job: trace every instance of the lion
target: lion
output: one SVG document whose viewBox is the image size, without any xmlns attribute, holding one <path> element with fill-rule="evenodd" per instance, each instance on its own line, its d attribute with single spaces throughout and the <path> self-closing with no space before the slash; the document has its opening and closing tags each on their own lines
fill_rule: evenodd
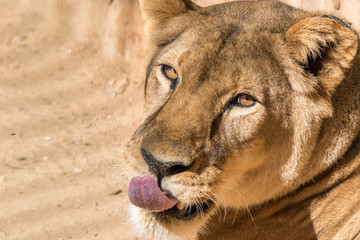
<svg viewBox="0 0 360 240">
<path fill-rule="evenodd" d="M 136 235 L 142 239 L 312 239 L 360 239 L 360 60 L 358 35 L 348 22 L 328 13 L 303 11 L 275 1 L 241 1 L 201 7 L 188 0 L 139 0 L 146 27 L 146 33 L 153 50 L 146 72 L 144 120 L 128 143 L 123 159 L 123 169 L 129 178 L 129 219 Z"/>
</svg>

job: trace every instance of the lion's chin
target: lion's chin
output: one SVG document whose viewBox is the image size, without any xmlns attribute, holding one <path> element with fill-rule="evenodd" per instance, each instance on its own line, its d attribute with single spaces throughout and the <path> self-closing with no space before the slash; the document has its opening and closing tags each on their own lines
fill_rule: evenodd
<svg viewBox="0 0 360 240">
<path fill-rule="evenodd" d="M 170 216 L 173 214 L 153 213 L 149 211 L 132 205 L 129 209 L 129 217 L 130 223 L 133 227 L 134 235 L 138 236 L 141 235 L 145 239 L 173 240 L 188 239 L 196 239 L 196 236 L 200 233 L 202 233 L 206 222 L 210 215 L 209 210 L 201 214 L 194 214 L 189 217 L 183 217 Z"/>
</svg>

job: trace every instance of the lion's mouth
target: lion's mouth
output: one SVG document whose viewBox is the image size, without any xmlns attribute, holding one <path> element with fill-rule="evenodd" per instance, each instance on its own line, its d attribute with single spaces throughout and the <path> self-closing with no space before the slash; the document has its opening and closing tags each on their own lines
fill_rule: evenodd
<svg viewBox="0 0 360 240">
<path fill-rule="evenodd" d="M 178 204 L 170 209 L 164 211 L 159 213 L 154 213 L 156 214 L 160 214 L 172 217 L 181 220 L 190 220 L 196 217 L 198 214 L 203 215 L 210 207 L 210 202 L 206 201 L 201 204 L 202 203 L 193 204 L 195 205 L 185 207 L 184 205 L 179 202 L 178 203 Z"/>
<path fill-rule="evenodd" d="M 154 179 L 148 176 L 144 177 L 135 177 L 131 180 L 128 191 L 129 197 L 130 202 L 134 205 L 138 207 L 146 209 L 152 212 L 156 215 L 167 216 L 173 217 L 177 219 L 185 220 L 189 220 L 195 218 L 198 214 L 202 214 L 209 209 L 209 201 L 202 201 L 202 204 L 198 199 L 196 204 L 187 206 L 183 203 L 177 199 L 166 193 L 161 190 Z"/>
</svg>

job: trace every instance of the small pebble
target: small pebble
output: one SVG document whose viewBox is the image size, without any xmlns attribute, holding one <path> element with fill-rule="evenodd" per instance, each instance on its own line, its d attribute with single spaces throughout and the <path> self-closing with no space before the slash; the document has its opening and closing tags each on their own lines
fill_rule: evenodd
<svg viewBox="0 0 360 240">
<path fill-rule="evenodd" d="M 82 169 L 78 168 L 74 168 L 73 171 L 73 173 L 81 173 L 82 171 Z"/>
<path fill-rule="evenodd" d="M 4 183 L 6 178 L 4 177 L 6 176 L 0 176 L 0 184 L 3 184 Z"/>
</svg>

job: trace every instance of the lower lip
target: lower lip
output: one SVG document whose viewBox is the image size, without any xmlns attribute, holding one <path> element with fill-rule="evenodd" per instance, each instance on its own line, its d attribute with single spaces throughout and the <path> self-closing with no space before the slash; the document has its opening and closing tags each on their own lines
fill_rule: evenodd
<svg viewBox="0 0 360 240">
<path fill-rule="evenodd" d="M 190 208 L 191 209 L 186 209 L 186 208 L 182 210 L 177 209 L 176 206 L 172 208 L 162 212 L 156 213 L 153 214 L 158 215 L 164 216 L 163 215 L 169 216 L 180 220 L 186 221 L 194 219 L 199 213 L 206 213 L 209 208 L 210 203 L 206 202 L 202 204 L 201 209 L 204 211 L 200 212 L 198 211 L 196 206 L 195 205 Z"/>
</svg>

